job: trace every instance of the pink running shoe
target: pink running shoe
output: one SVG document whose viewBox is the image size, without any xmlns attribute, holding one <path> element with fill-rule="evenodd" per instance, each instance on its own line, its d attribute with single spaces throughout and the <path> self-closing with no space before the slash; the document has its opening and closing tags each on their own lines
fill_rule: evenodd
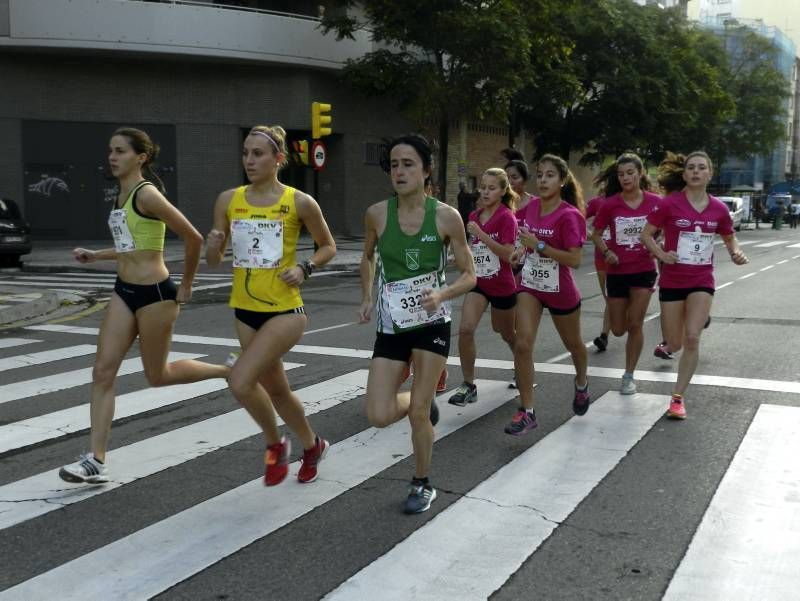
<svg viewBox="0 0 800 601">
<path fill-rule="evenodd" d="M 670 403 L 669 408 L 667 412 L 667 417 L 674 419 L 686 419 L 687 415 L 683 399 L 674 397 L 672 397 Z"/>
<path fill-rule="evenodd" d="M 656 346 L 653 355 L 662 359 L 669 360 L 675 359 L 673 353 L 669 351 L 666 342 L 661 342 Z"/>
</svg>

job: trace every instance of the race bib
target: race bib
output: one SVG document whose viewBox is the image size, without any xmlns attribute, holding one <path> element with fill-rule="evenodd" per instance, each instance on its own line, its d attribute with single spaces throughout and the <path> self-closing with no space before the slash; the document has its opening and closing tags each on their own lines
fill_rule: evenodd
<svg viewBox="0 0 800 601">
<path fill-rule="evenodd" d="M 500 271 L 500 259 L 495 253 L 491 251 L 485 243 L 479 241 L 471 246 L 476 276 L 482 278 L 491 277 Z"/>
<path fill-rule="evenodd" d="M 636 217 L 615 217 L 615 236 L 617 245 L 632 247 L 641 244 L 640 236 L 646 224 L 646 216 L 638 216 Z"/>
<path fill-rule="evenodd" d="M 233 267 L 264 269 L 271 269 L 279 266 L 283 256 L 283 220 L 234 220 L 231 225 L 233 253 Z"/>
<path fill-rule="evenodd" d="M 554 259 L 540 256 L 537 252 L 532 252 L 527 255 L 522 272 L 522 284 L 526 287 L 543 292 L 555 293 L 559 292 L 559 271 L 560 265 Z"/>
<path fill-rule="evenodd" d="M 678 258 L 678 262 L 682 264 L 701 265 L 707 265 L 712 263 L 714 233 L 703 233 L 698 226 L 695 232 L 681 231 L 679 237 L 677 250 Z"/>
<path fill-rule="evenodd" d="M 422 292 L 425 289 L 439 290 L 439 286 L 436 271 L 398 281 L 386 283 L 384 290 L 387 295 L 390 313 L 392 321 L 397 328 L 404 329 L 431 323 L 448 316 L 450 311 L 444 302 L 434 313 L 428 313 L 423 307 L 421 302 Z"/>
<path fill-rule="evenodd" d="M 124 253 L 136 250 L 136 246 L 127 222 L 126 209 L 116 209 L 111 211 L 109 216 L 108 223 L 114 242 L 115 249 L 117 253 Z"/>
</svg>

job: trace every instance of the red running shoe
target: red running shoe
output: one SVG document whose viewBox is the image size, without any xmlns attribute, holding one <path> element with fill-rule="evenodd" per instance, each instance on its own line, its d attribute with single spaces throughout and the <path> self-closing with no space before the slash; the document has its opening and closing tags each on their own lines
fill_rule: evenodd
<svg viewBox="0 0 800 601">
<path fill-rule="evenodd" d="M 310 449 L 304 450 L 302 464 L 298 473 L 298 480 L 302 483 L 308 483 L 314 481 L 317 477 L 317 467 L 320 461 L 325 457 L 330 445 L 324 438 L 316 437 L 315 445 Z"/>
<path fill-rule="evenodd" d="M 448 377 L 448 371 L 446 367 L 441 372 L 439 380 L 437 384 L 436 393 L 443 393 L 446 389 L 446 385 Z"/>
<path fill-rule="evenodd" d="M 281 483 L 285 478 L 288 473 L 288 468 L 289 458 L 291 451 L 291 443 L 284 435 L 279 442 L 268 446 L 265 455 L 265 471 L 264 482 L 265 486 L 274 486 Z"/>
</svg>

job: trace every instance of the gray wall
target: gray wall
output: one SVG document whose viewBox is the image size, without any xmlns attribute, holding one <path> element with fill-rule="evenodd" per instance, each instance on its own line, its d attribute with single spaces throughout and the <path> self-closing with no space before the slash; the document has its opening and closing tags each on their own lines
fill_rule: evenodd
<svg viewBox="0 0 800 601">
<path fill-rule="evenodd" d="M 0 80 L 4 83 L 0 100 L 0 193 L 23 200 L 21 122 L 27 120 L 109 123 L 109 129 L 129 123 L 174 125 L 177 141 L 177 204 L 203 233 L 210 227 L 212 203 L 220 191 L 241 183 L 240 148 L 242 128 L 257 124 L 281 124 L 286 130 L 310 130 L 310 102 L 317 100 L 333 104 L 333 136 L 324 139 L 328 147 L 329 165 L 320 175 L 320 202 L 334 234 L 362 234 L 364 208 L 389 193 L 388 179 L 378 167 L 364 164 L 364 144 L 410 130 L 409 125 L 387 101 L 364 98 L 348 90 L 332 73 L 316 70 L 162 57 L 158 59 L 87 54 L 26 54 L 0 51 Z"/>
</svg>

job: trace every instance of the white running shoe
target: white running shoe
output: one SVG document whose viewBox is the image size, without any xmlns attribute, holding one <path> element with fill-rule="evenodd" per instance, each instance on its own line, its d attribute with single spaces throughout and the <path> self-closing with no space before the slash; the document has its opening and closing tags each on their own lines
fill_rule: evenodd
<svg viewBox="0 0 800 601">
<path fill-rule="evenodd" d="M 74 483 L 91 483 L 91 484 L 108 482 L 108 470 L 106 465 L 97 461 L 91 453 L 80 455 L 78 462 L 62 467 L 59 472 L 59 477 L 63 480 Z"/>
<path fill-rule="evenodd" d="M 620 391 L 621 395 L 632 395 L 636 393 L 636 385 L 634 380 L 632 376 L 627 376 L 623 375 L 622 380 Z"/>
<path fill-rule="evenodd" d="M 224 363 L 225 366 L 232 368 L 240 356 L 242 352 L 230 352 Z"/>
</svg>

